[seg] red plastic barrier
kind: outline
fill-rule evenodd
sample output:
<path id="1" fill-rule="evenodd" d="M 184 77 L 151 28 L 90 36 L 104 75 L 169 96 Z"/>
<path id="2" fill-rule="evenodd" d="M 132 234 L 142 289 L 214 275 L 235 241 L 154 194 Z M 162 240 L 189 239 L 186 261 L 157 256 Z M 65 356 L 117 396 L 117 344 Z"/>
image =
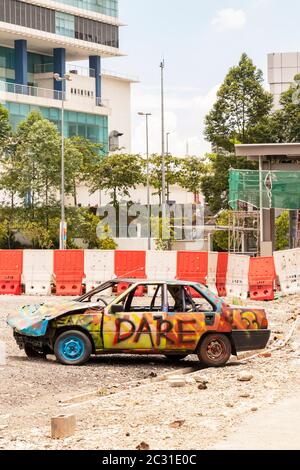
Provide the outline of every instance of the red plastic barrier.
<path id="1" fill-rule="evenodd" d="M 117 295 L 118 295 L 122 294 L 125 290 L 127 290 L 130 285 L 131 284 L 125 283 L 119 283 L 117 287 Z M 136 291 L 135 293 L 135 297 L 143 297 L 144 293 L 144 288 L 143 286 L 139 286 Z"/>
<path id="2" fill-rule="evenodd" d="M 206 285 L 207 281 L 208 269 L 208 252 L 199 252 L 179 251 L 177 254 L 177 273 L 176 278 L 179 280 L 191 281 L 199 283 Z M 200 297 L 193 289 L 189 289 L 192 296 L 195 297 Z"/>
<path id="3" fill-rule="evenodd" d="M 83 286 L 82 286 L 84 275 L 84 250 L 55 250 L 54 255 L 54 272 L 56 284 L 56 295 L 61 296 L 70 296 L 82 294 Z"/>
<path id="4" fill-rule="evenodd" d="M 122 278 L 145 279 L 147 278 L 146 273 L 146 251 L 126 251 L 116 250 L 115 253 L 115 273 L 117 277 Z M 117 289 L 117 293 L 120 294 L 130 286 L 126 283 L 120 283 Z M 143 296 L 144 291 L 142 288 L 137 290 L 136 296 Z"/>
<path id="5" fill-rule="evenodd" d="M 216 286 L 218 291 L 218 295 L 224 298 L 227 294 L 226 287 L 227 276 L 228 260 L 228 253 L 223 252 L 225 253 L 219 253 L 218 256 L 217 270 L 216 277 Z"/>
<path id="6" fill-rule="evenodd" d="M 23 250 L 0 250 L 0 295 L 10 294 L 11 295 L 20 295 L 22 292 L 22 287 L 21 283 L 22 281 L 23 259 Z"/>
<path id="7" fill-rule="evenodd" d="M 274 300 L 274 287 L 276 279 L 276 273 L 274 261 L 274 257 L 261 257 L 259 258 L 251 258 L 250 263 L 249 278 L 249 282 L 250 296 L 251 300 L 264 301 L 269 301 Z"/>
<path id="8" fill-rule="evenodd" d="M 123 278 L 146 279 L 146 251 L 123 251 L 117 250 L 115 253 L 115 273 L 117 277 Z"/>

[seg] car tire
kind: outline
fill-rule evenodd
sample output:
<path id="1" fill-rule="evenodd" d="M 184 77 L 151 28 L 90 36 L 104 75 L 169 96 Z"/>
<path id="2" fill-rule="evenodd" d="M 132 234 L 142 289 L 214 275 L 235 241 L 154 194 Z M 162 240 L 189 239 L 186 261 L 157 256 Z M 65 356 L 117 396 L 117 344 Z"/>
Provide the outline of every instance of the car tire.
<path id="1" fill-rule="evenodd" d="M 174 362 L 179 362 L 189 356 L 186 354 L 181 354 L 183 355 L 177 354 L 179 355 L 165 355 L 165 356 L 169 361 Z"/>
<path id="2" fill-rule="evenodd" d="M 32 360 L 35 359 L 44 359 L 46 358 L 46 354 L 43 350 L 39 351 L 35 349 L 29 344 L 28 343 L 24 345 L 24 350 L 27 357 Z"/>
<path id="3" fill-rule="evenodd" d="M 85 364 L 89 359 L 92 353 L 92 345 L 90 340 L 88 336 L 84 333 L 80 331 L 74 330 L 69 330 L 60 334 L 57 338 L 55 342 L 54 348 L 54 352 L 57 359 L 60 363 L 64 365 L 79 366 Z"/>
<path id="4" fill-rule="evenodd" d="M 217 334 L 210 334 L 204 337 L 204 339 L 202 340 L 198 349 L 198 357 L 200 362 L 210 367 L 221 367 L 225 365 L 231 357 L 232 349 L 231 343 L 229 339 L 226 335 L 215 333 Z"/>

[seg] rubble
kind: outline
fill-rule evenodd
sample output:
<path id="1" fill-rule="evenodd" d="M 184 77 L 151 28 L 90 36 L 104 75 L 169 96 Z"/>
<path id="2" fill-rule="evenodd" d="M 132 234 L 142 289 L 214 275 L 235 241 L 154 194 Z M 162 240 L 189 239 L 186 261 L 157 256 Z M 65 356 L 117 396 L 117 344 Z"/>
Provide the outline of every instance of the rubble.
<path id="1" fill-rule="evenodd" d="M 170 363 L 162 356 L 151 356 L 148 361 L 139 356 L 102 356 L 91 360 L 86 366 L 70 368 L 58 365 L 54 359 L 43 362 L 28 361 L 23 352 L 19 350 L 5 321 L 7 313 L 24 304 L 35 303 L 41 300 L 36 298 L 2 297 L 0 311 L 0 339 L 7 344 L 7 366 L 1 367 L 0 396 L 0 447 L 4 449 L 75 449 L 79 450 L 102 449 L 135 449 L 139 447 L 147 449 L 209 449 L 221 436 L 225 436 L 250 415 L 281 400 L 285 397 L 298 391 L 300 384 L 299 350 L 300 338 L 300 328 L 295 330 L 287 346 L 275 351 L 261 351 L 258 357 L 230 363 L 227 367 L 215 369 L 208 368 L 194 372 L 198 364 L 196 356 L 190 356 L 185 361 L 189 370 L 180 375 L 184 365 Z M 263 306 L 269 313 L 270 326 L 282 336 L 279 340 L 283 345 L 295 324 L 287 321 L 291 316 L 291 309 L 300 307 L 300 296 L 294 296 L 288 299 L 291 305 L 286 308 L 286 298 L 266 303 L 248 301 L 250 305 Z M 77 429 L 75 435 L 59 440 L 52 440 L 49 431 L 49 417 L 69 413 L 70 408 L 77 418 Z M 171 387 L 171 381 L 184 383 L 179 387 Z M 88 399 L 73 401 L 74 397 L 82 396 Z M 97 394 L 98 390 L 107 390 L 108 394 Z M 245 373 L 251 379 L 239 380 Z M 209 442 L 203 438 L 210 435 Z"/>
<path id="2" fill-rule="evenodd" d="M 251 373 L 245 371 L 241 372 L 238 376 L 238 381 L 243 382 L 249 382 L 253 379 L 253 375 Z"/>

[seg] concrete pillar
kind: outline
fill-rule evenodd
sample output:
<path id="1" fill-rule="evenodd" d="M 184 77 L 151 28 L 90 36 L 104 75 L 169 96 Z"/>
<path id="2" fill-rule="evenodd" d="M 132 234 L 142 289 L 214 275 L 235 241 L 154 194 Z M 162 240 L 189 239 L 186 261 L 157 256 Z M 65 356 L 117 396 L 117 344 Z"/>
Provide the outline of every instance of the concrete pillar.
<path id="1" fill-rule="evenodd" d="M 26 85 L 26 87 L 28 83 L 27 74 L 28 70 L 27 47 L 27 41 L 25 40 L 16 40 L 15 43 L 15 83 L 21 85 Z"/>
<path id="2" fill-rule="evenodd" d="M 264 227 L 263 234 L 264 238 L 264 242 L 271 242 L 272 244 L 273 250 L 275 250 L 275 209 L 268 210 L 266 208 L 263 212 L 263 218 L 264 222 L 263 223 Z"/>
<path id="3" fill-rule="evenodd" d="M 93 74 L 92 70 L 96 71 L 95 72 L 95 92 L 96 98 L 100 98 L 102 97 L 102 93 L 101 72 L 101 57 L 99 56 L 90 56 L 89 59 L 89 66 L 91 70 L 90 73 L 91 77 Z"/>
<path id="4" fill-rule="evenodd" d="M 55 48 L 54 50 L 53 48 L 53 53 L 54 73 L 55 73 L 59 74 L 62 78 L 65 74 L 66 72 L 66 52 L 64 48 Z M 63 82 L 61 82 L 54 80 L 54 90 L 59 92 L 63 91 Z"/>

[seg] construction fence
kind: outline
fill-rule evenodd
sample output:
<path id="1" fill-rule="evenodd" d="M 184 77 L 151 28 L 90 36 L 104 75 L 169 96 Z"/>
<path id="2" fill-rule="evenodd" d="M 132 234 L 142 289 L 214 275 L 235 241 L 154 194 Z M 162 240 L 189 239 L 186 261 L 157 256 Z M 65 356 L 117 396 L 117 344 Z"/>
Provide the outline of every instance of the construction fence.
<path id="1" fill-rule="evenodd" d="M 215 293 L 222 297 L 238 298 L 246 300 L 249 296 L 252 300 L 262 301 L 273 300 L 276 292 L 281 291 L 283 295 L 287 295 L 300 293 L 300 249 L 274 252 L 274 257 L 265 258 L 225 253 L 177 251 L 164 252 L 154 251 L 143 251 L 59 250 L 0 250 L 0 295 L 19 295 L 23 293 L 29 295 L 41 295 L 76 296 L 97 287 L 102 283 L 115 278 L 163 280 L 182 280 L 198 282 L 206 285 Z M 119 282 L 117 293 L 124 291 L 129 285 L 125 282 Z M 142 288 L 138 295 L 146 295 Z M 149 287 L 149 294 L 152 294 L 153 287 Z"/>

